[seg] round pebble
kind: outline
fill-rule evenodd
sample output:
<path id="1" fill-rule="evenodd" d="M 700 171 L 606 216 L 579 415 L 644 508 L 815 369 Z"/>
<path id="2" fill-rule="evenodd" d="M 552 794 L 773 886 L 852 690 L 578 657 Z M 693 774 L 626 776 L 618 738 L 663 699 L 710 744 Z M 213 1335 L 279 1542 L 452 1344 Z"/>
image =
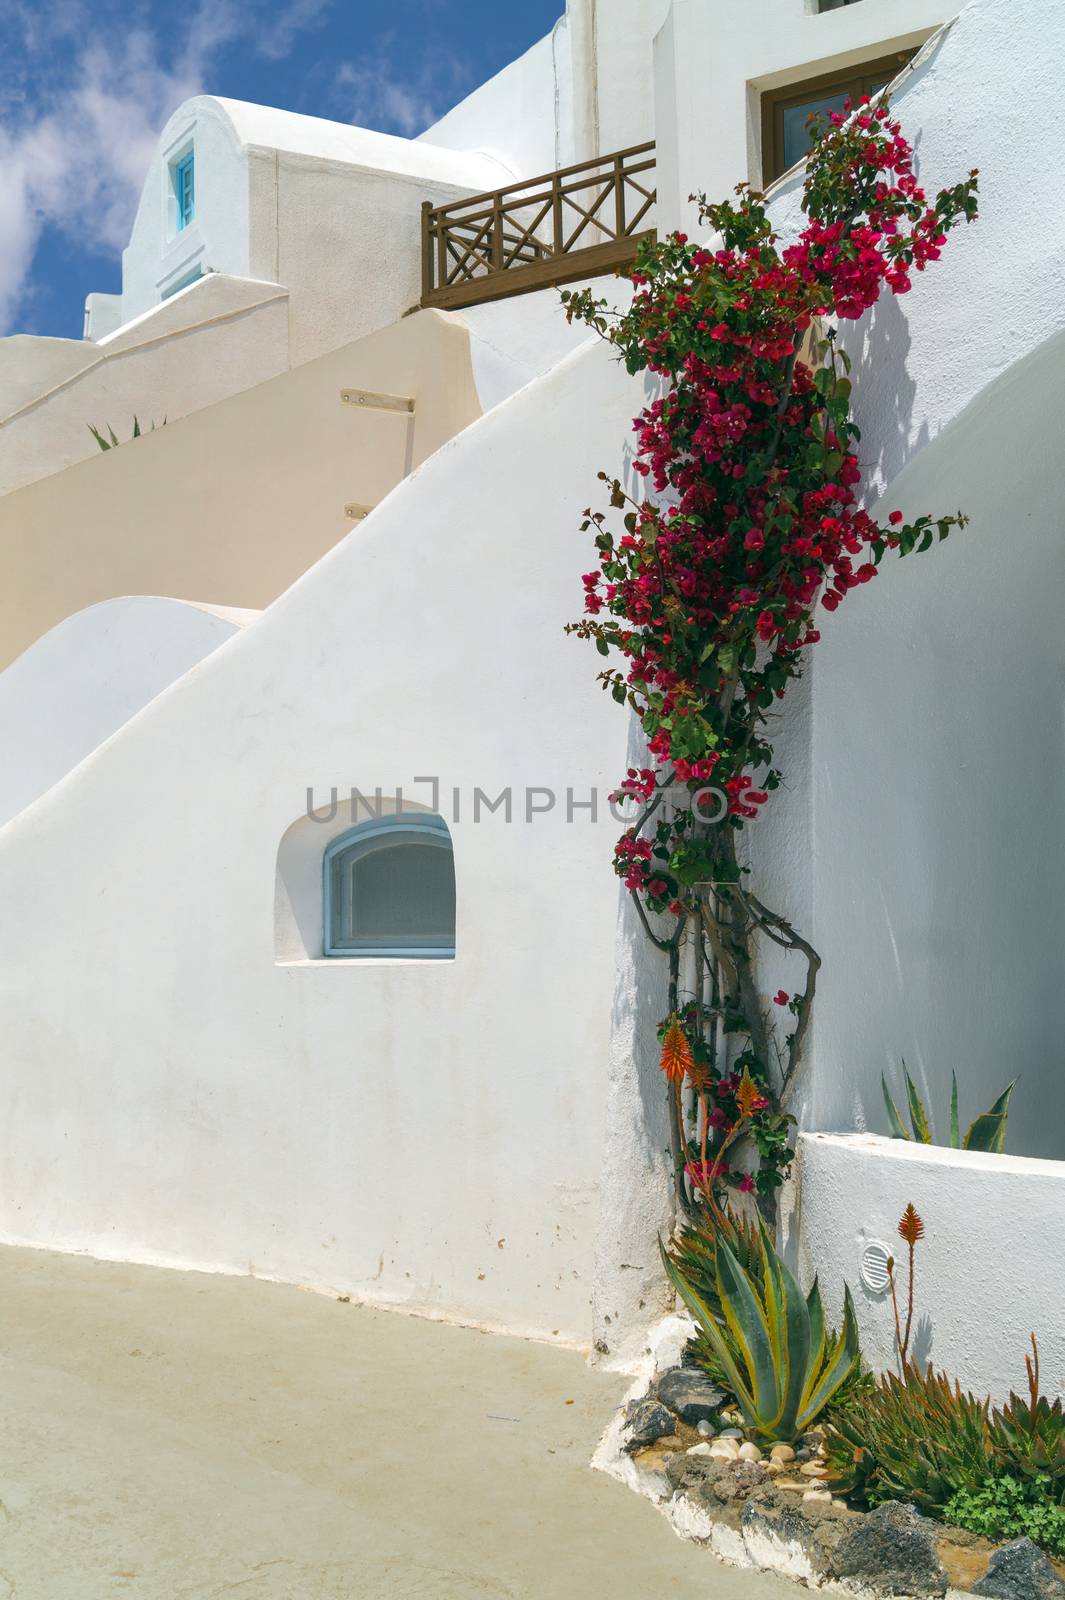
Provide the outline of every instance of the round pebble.
<path id="1" fill-rule="evenodd" d="M 698 1422 L 697 1427 L 698 1433 L 705 1438 L 713 1437 L 714 1429 L 709 1421 L 703 1419 Z"/>
<path id="2" fill-rule="evenodd" d="M 709 1456 L 711 1453 L 711 1448 L 708 1442 L 703 1441 L 694 1445 L 687 1449 L 686 1454 L 690 1456 Z"/>
<path id="3" fill-rule="evenodd" d="M 739 1428 L 729 1428 L 721 1430 L 720 1438 L 733 1438 L 739 1440 L 744 1438 L 743 1430 Z"/>
<path id="4" fill-rule="evenodd" d="M 733 1461 L 739 1459 L 739 1448 L 735 1441 L 716 1440 L 709 1448 L 708 1452 L 711 1457 L 722 1460 Z"/>
<path id="5" fill-rule="evenodd" d="M 792 1446 L 785 1443 L 776 1443 L 771 1446 L 770 1453 L 771 1460 L 780 1463 L 789 1463 L 795 1460 L 795 1452 Z"/>
<path id="6" fill-rule="evenodd" d="M 751 1442 L 745 1442 L 739 1446 L 739 1458 L 751 1462 L 759 1462 L 763 1459 L 762 1453 L 758 1447 Z"/>

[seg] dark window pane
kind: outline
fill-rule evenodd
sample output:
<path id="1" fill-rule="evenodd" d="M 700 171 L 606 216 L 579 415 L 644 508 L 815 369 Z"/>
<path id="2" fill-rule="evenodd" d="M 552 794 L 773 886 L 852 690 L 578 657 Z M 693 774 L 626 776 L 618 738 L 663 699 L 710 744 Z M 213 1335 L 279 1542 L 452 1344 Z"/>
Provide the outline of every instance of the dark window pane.
<path id="1" fill-rule="evenodd" d="M 787 170 L 804 156 L 810 148 L 810 139 L 807 121 L 811 114 L 842 110 L 848 93 L 841 91 L 826 98 L 812 100 L 783 109 L 783 169 Z"/>

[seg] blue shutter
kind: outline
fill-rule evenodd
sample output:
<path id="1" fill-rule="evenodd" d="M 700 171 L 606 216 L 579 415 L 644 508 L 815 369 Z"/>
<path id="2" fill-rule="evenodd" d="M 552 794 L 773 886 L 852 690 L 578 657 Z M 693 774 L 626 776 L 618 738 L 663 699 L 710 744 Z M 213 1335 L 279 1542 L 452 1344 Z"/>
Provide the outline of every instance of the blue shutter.
<path id="1" fill-rule="evenodd" d="M 177 221 L 177 231 L 183 230 L 195 217 L 194 154 L 190 152 L 175 168 L 174 179 Z"/>

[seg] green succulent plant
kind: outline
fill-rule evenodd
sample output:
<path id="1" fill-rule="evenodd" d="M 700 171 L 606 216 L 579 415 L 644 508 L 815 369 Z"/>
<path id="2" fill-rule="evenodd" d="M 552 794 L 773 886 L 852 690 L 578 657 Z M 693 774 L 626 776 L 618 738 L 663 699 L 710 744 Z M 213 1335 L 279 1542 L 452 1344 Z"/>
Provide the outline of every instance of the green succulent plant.
<path id="1" fill-rule="evenodd" d="M 1003 1149 L 1010 1101 L 1016 1080 L 1011 1081 L 989 1110 L 976 1118 L 963 1139 L 960 1132 L 957 1076 L 952 1072 L 952 1090 L 950 1110 L 950 1147 L 1001 1154 Z M 904 1073 L 912 1133 L 908 1132 L 890 1093 L 885 1078 L 881 1076 L 882 1092 L 893 1137 L 928 1144 L 935 1143 L 922 1100 L 904 1064 Z"/>
<path id="2" fill-rule="evenodd" d="M 845 1291 L 843 1331 L 828 1331 L 817 1281 L 806 1297 L 775 1249 L 760 1219 L 756 1232 L 721 1216 L 721 1226 L 708 1222 L 697 1239 L 689 1229 L 671 1253 L 662 1248 L 665 1271 L 698 1323 L 753 1438 L 764 1441 L 790 1441 L 810 1426 L 859 1367 L 858 1333 L 849 1291 Z"/>
<path id="3" fill-rule="evenodd" d="M 989 1400 L 979 1401 L 939 1373 L 923 1372 L 910 1363 L 902 1380 L 891 1372 L 833 1409 L 824 1448 L 833 1489 L 869 1506 L 893 1499 L 914 1504 L 919 1511 L 941 1517 L 944 1506 L 960 1486 L 981 1483 L 995 1472 L 995 1458 L 989 1424 Z"/>
<path id="4" fill-rule="evenodd" d="M 832 1408 L 825 1446 L 832 1488 L 870 1506 L 893 1498 L 911 1503 L 927 1515 L 948 1520 L 965 1516 L 1006 1516 L 1012 1507 L 1065 1507 L 1065 1414 L 1060 1397 L 1052 1402 L 1039 1392 L 1038 1349 L 1033 1335 L 1031 1357 L 1026 1358 L 1029 1386 L 1027 1401 L 1013 1392 L 1004 1406 L 992 1409 L 990 1399 L 979 1400 L 941 1373 L 927 1372 L 908 1362 L 901 1378 L 889 1373 L 873 1384 L 855 1388 Z M 1034 1527 L 1041 1519 L 1026 1510 L 1025 1517 Z M 961 1523 L 981 1531 L 972 1520 Z"/>

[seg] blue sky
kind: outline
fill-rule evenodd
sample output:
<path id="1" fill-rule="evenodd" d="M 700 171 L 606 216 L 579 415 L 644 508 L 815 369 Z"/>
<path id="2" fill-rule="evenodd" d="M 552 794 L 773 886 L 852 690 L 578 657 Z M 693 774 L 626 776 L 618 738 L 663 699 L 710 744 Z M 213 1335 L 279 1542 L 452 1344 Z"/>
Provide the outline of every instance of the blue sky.
<path id="1" fill-rule="evenodd" d="M 120 288 L 120 257 L 155 136 L 175 107 L 192 93 L 210 92 L 405 135 L 416 133 L 547 32 L 564 8 L 564 0 L 307 0 L 203 0 L 165 4 L 155 0 L 0 0 L 0 333 L 29 332 L 80 338 L 85 294 Z"/>

